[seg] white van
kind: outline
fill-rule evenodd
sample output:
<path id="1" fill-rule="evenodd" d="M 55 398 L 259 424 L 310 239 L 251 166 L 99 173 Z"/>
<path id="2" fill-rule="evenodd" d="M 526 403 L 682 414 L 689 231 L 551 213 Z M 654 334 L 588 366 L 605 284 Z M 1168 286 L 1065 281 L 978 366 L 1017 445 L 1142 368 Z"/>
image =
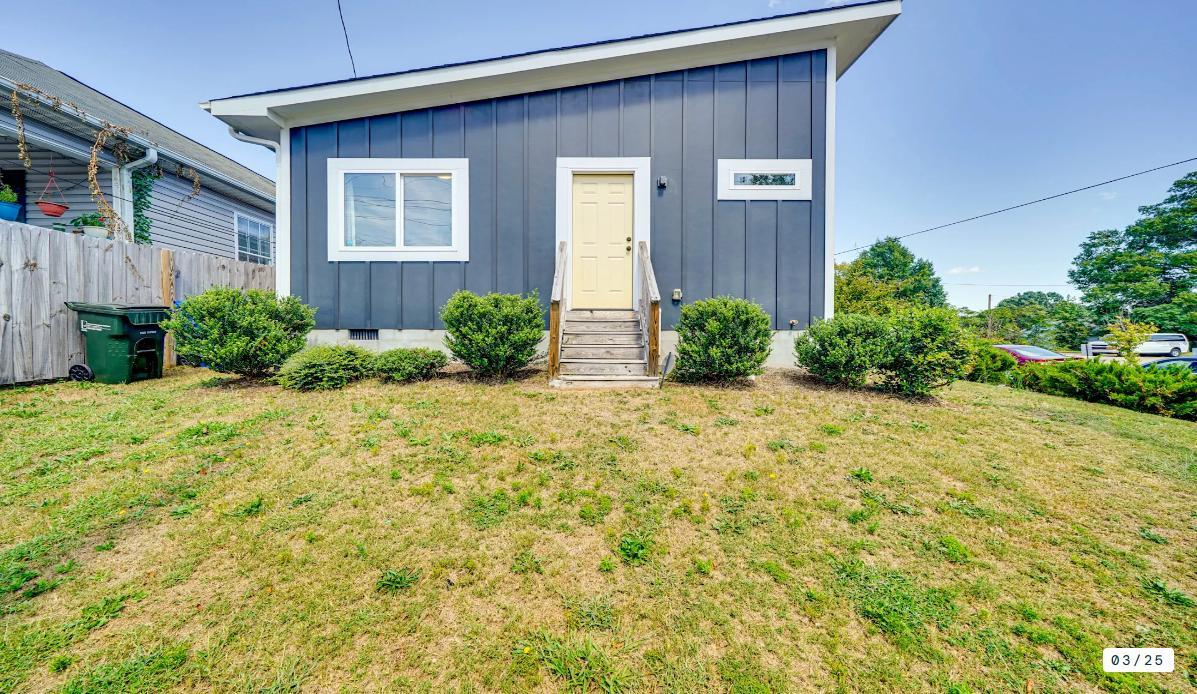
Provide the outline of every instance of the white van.
<path id="1" fill-rule="evenodd" d="M 1136 353 L 1143 355 L 1151 355 L 1164 354 L 1174 357 L 1189 351 L 1189 343 L 1185 335 L 1176 333 L 1154 333 L 1147 340 L 1136 348 Z"/>

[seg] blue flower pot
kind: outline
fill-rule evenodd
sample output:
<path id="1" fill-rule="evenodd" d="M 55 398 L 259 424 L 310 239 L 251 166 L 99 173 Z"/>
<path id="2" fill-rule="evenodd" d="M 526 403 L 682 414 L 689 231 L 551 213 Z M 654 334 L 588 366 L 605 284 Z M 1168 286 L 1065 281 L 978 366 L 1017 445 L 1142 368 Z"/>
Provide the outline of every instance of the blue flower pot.
<path id="1" fill-rule="evenodd" d="M 16 203 L 0 202 L 0 220 L 9 221 L 15 221 L 18 219 L 22 206 Z"/>

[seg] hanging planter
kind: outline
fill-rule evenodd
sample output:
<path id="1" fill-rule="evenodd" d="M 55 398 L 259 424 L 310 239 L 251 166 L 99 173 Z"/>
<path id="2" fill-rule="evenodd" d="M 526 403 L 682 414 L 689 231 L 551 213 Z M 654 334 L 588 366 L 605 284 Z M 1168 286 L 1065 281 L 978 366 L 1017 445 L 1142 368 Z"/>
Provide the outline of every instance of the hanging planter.
<path id="1" fill-rule="evenodd" d="M 0 220 L 7 221 L 16 221 L 20 215 L 22 206 L 18 202 L 18 195 L 11 187 L 0 180 Z"/>
<path id="2" fill-rule="evenodd" d="M 53 159 L 52 157 L 47 182 L 38 200 L 35 203 L 44 214 L 50 217 L 61 217 L 69 208 L 64 196 L 56 181 L 56 174 L 53 164 Z M 46 198 L 52 185 L 58 197 L 62 202 L 54 202 Z"/>
<path id="3" fill-rule="evenodd" d="M 90 213 L 76 217 L 70 221 L 76 232 L 89 237 L 105 239 L 109 238 L 109 230 L 105 223 L 105 219 L 97 213 Z"/>

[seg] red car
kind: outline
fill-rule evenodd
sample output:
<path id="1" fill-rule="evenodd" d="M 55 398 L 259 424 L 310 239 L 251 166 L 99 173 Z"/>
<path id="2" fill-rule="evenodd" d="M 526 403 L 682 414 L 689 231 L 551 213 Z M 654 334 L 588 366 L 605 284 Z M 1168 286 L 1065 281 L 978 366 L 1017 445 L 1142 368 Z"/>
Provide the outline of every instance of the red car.
<path id="1" fill-rule="evenodd" d="M 998 344 L 993 346 L 1009 353 L 1015 357 L 1020 365 L 1029 362 L 1042 363 L 1069 360 L 1073 358 L 1038 346 L 1024 345 Z"/>

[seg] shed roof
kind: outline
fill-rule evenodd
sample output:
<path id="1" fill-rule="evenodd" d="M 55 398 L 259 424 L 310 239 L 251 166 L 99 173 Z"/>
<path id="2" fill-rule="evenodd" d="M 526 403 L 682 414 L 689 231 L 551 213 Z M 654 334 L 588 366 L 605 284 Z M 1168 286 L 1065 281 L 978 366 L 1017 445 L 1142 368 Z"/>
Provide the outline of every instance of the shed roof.
<path id="1" fill-rule="evenodd" d="M 342 80 L 331 81 L 219 98 L 204 103 L 200 106 L 242 133 L 277 140 L 280 125 L 297 126 L 598 82 L 634 76 L 768 57 L 832 46 L 837 50 L 836 77 L 841 76 L 901 12 L 901 0 L 869 0 L 852 4 L 708 26 L 650 34 Z"/>

